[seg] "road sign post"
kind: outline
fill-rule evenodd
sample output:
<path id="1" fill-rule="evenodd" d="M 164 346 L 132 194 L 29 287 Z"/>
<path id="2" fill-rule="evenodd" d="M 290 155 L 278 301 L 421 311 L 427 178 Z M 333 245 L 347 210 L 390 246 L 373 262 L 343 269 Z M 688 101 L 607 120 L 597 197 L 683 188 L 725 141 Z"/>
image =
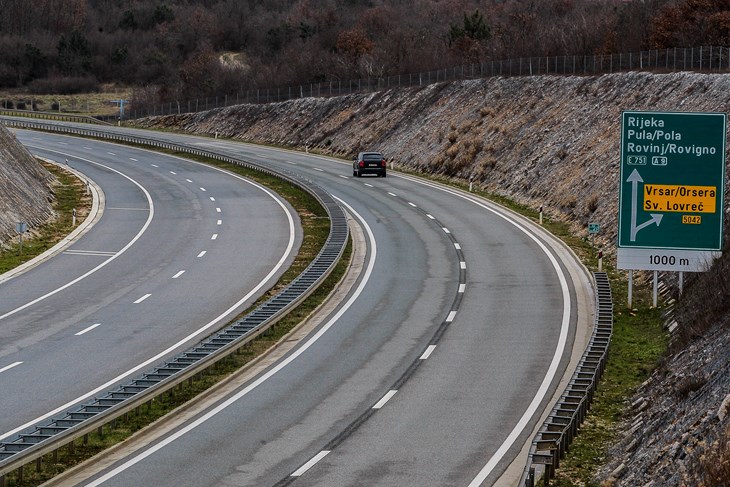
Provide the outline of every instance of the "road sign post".
<path id="1" fill-rule="evenodd" d="M 620 182 L 617 265 L 618 269 L 665 271 L 704 271 L 721 253 L 723 236 L 726 118 L 725 113 L 631 112 L 622 113 Z"/>
<path id="2" fill-rule="evenodd" d="M 17 222 L 16 225 L 16 233 L 18 233 L 20 237 L 19 253 L 20 253 L 21 257 L 23 253 L 23 235 L 27 230 L 27 222 Z"/>

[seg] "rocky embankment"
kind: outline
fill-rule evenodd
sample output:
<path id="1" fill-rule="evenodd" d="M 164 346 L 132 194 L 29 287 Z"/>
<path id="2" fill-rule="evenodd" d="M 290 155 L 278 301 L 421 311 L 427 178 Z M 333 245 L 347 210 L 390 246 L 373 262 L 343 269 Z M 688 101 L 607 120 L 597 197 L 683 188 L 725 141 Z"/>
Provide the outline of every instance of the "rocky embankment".
<path id="1" fill-rule="evenodd" d="M 620 127 L 620 115 L 623 110 L 726 112 L 730 98 L 730 75 L 687 73 L 664 74 L 632 73 L 589 77 L 533 77 L 472 80 L 326 99 L 309 98 L 268 105 L 243 105 L 201 113 L 144 119 L 142 126 L 174 129 L 196 134 L 218 135 L 248 141 L 317 151 L 348 158 L 364 149 L 381 150 L 399 167 L 464 180 L 536 208 L 542 205 L 551 216 L 571 222 L 577 232 L 585 234 L 588 221 L 601 223 L 600 239 L 610 255 L 616 242 Z M 724 484 L 709 479 L 707 469 L 723 459 L 730 460 L 730 444 L 725 433 L 730 423 L 722 405 L 730 389 L 727 366 L 730 355 L 730 336 L 725 322 L 719 322 L 701 337 L 697 337 L 684 349 L 673 353 L 632 400 L 632 419 L 626 424 L 626 438 L 613 451 L 614 460 L 600 476 L 608 485 L 728 485 L 729 465 Z M 686 320 L 693 321 L 693 314 L 684 314 Z"/>
<path id="2" fill-rule="evenodd" d="M 17 236 L 16 231 L 16 222 L 22 221 L 27 222 L 29 231 L 46 222 L 53 217 L 52 203 L 53 195 L 51 184 L 54 178 L 17 140 L 6 128 L 0 125 L 0 246 Z"/>

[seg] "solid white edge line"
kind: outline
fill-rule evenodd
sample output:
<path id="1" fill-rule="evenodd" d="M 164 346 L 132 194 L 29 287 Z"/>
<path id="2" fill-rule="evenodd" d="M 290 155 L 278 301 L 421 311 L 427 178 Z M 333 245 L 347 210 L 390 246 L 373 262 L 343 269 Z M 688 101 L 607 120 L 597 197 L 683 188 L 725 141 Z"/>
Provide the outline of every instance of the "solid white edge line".
<path id="1" fill-rule="evenodd" d="M 17 366 L 22 364 L 24 362 L 18 361 L 20 362 L 15 362 L 11 364 L 4 367 L 0 368 L 0 373 L 4 372 L 13 368 Z"/>
<path id="2" fill-rule="evenodd" d="M 390 390 L 371 408 L 374 409 L 380 409 L 385 406 L 385 405 L 397 392 L 397 390 Z"/>
<path id="3" fill-rule="evenodd" d="M 449 323 L 454 321 L 452 320 L 454 320 L 457 313 L 455 310 L 451 310 L 445 321 Z"/>
<path id="4" fill-rule="evenodd" d="M 522 431 L 526 428 L 530 420 L 538 410 L 540 404 L 547 395 L 550 385 L 554 379 L 563 353 L 566 347 L 571 313 L 570 294 L 567 279 L 556 258 L 539 238 L 511 216 L 488 206 L 475 198 L 457 192 L 419 179 L 406 176 L 398 176 L 423 185 L 428 186 L 453 195 L 473 203 L 501 218 L 514 226 L 537 244 L 550 261 L 557 275 L 561 287 L 563 302 L 563 312 L 559 339 L 552 360 L 541 384 L 533 399 L 518 422 L 505 440 L 469 485 L 469 487 L 478 487 L 483 483 L 517 440 Z"/>
<path id="5" fill-rule="evenodd" d="M 301 467 L 291 474 L 291 477 L 300 477 L 330 453 L 330 450 L 324 450 L 320 452 Z"/>
<path id="6" fill-rule="evenodd" d="M 204 256 L 207 252 L 208 251 L 201 251 L 197 256 L 197 258 L 200 258 Z"/>
<path id="7" fill-rule="evenodd" d="M 354 303 L 362 293 L 372 274 L 377 255 L 377 247 L 373 232 L 364 219 L 348 204 L 341 199 L 333 195 L 333 197 L 339 201 L 360 221 L 368 236 L 371 247 L 370 260 L 364 273 L 363 278 L 355 291 L 348 300 L 327 323 L 323 326 L 302 345 L 280 362 L 240 391 L 194 421 L 189 423 L 147 450 L 135 456 L 89 484 L 85 487 L 96 487 L 143 460 L 176 440 L 236 402 L 248 394 L 292 362 L 306 351 L 328 331 Z"/>
<path id="8" fill-rule="evenodd" d="M 180 276 L 186 272 L 185 270 L 182 270 L 176 273 L 176 274 L 172 276 L 172 279 L 176 279 L 180 277 Z"/>
<path id="9" fill-rule="evenodd" d="M 147 293 L 149 294 L 146 294 L 135 301 L 134 300 L 133 304 L 139 304 L 141 303 L 151 296 L 151 294 Z"/>
<path id="10" fill-rule="evenodd" d="M 75 336 L 80 336 L 100 326 L 102 324 L 100 323 L 96 323 L 79 332 L 75 333 Z"/>
<path id="11" fill-rule="evenodd" d="M 257 188 L 272 198 L 283 210 L 287 218 L 289 229 L 289 239 L 287 247 L 278 262 L 272 269 L 261 281 L 236 303 L 205 325 L 154 356 L 83 395 L 63 405 L 8 432 L 0 433 L 0 441 L 14 434 L 38 423 L 96 394 L 107 389 L 120 381 L 160 360 L 188 342 L 206 333 L 209 329 L 228 317 L 270 281 L 286 262 L 295 244 L 296 229 L 293 217 L 284 203 L 269 189 L 246 178 L 222 169 L 209 166 L 205 166 L 240 180 Z M 100 268 L 120 255 L 140 237 L 141 233 L 115 256 L 98 267 Z M 167 156 L 202 166 L 205 165 L 188 159 L 179 158 L 174 156 Z M 154 207 L 151 206 L 148 222 L 140 232 L 145 230 L 149 224 Z M 118 173 L 131 180 L 132 179 L 111 168 L 106 168 Z M 140 188 L 149 198 L 149 194 L 141 185 Z M 92 161 L 86 161 L 94 164 L 101 165 Z"/>
<path id="12" fill-rule="evenodd" d="M 425 360 L 429 358 L 435 349 L 437 345 L 429 345 L 422 355 L 421 354 L 420 360 Z"/>

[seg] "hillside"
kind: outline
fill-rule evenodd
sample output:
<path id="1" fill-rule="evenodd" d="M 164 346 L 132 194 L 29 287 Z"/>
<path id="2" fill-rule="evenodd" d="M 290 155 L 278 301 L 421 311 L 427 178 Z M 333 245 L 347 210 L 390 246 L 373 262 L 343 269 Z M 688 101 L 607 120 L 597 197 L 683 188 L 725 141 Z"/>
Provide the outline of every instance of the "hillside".
<path id="1" fill-rule="evenodd" d="M 596 77 L 550 77 L 494 78 L 441 84 L 328 99 L 309 98 L 268 105 L 245 105 L 200 113 L 145 119 L 140 124 L 147 127 L 179 129 L 190 133 L 232 137 L 240 140 L 312 150 L 347 158 L 364 149 L 379 149 L 400 168 L 468 180 L 496 194 L 504 195 L 536 208 L 542 204 L 550 216 L 571 222 L 576 232 L 585 235 L 587 222 L 601 223 L 599 239 L 609 255 L 615 252 L 617 217 L 620 111 L 643 110 L 723 112 L 730 102 L 730 75 L 629 73 Z M 715 454 L 728 425 L 723 405 L 730 377 L 726 368 L 730 341 L 726 320 L 730 282 L 730 259 L 726 253 L 714 271 L 690 278 L 684 298 L 678 304 L 678 318 L 690 345 L 679 346 L 633 400 L 636 416 L 626 424 L 627 438 L 614 449 L 614 461 L 601 476 L 606 480 L 614 470 L 622 485 L 643 485 L 653 479 L 660 485 L 721 485 L 702 477 L 713 464 L 723 465 Z"/>
<path id="2" fill-rule="evenodd" d="M 51 203 L 53 195 L 50 185 L 53 177 L 17 140 L 4 126 L 0 125 L 0 247 L 11 238 L 16 237 L 16 222 L 23 221 L 27 222 L 30 230 L 47 221 L 53 216 Z"/>

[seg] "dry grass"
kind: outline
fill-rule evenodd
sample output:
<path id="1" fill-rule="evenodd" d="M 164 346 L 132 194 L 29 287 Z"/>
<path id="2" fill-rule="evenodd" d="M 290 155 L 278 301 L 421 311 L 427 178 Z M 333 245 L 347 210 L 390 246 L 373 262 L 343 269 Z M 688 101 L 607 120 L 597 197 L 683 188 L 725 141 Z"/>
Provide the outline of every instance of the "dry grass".
<path id="1" fill-rule="evenodd" d="M 29 110 L 33 103 L 38 111 L 59 111 L 53 109 L 55 103 L 60 105 L 60 111 L 64 113 L 73 113 L 85 115 L 103 115 L 110 116 L 118 114 L 118 106 L 110 101 L 113 100 L 123 99 L 130 100 L 132 96 L 132 90 L 128 88 L 117 88 L 113 86 L 104 86 L 102 91 L 97 93 L 76 94 L 70 95 L 33 95 L 26 92 L 6 91 L 0 91 L 0 102 L 10 100 L 15 108 L 19 102 L 24 102 Z"/>

